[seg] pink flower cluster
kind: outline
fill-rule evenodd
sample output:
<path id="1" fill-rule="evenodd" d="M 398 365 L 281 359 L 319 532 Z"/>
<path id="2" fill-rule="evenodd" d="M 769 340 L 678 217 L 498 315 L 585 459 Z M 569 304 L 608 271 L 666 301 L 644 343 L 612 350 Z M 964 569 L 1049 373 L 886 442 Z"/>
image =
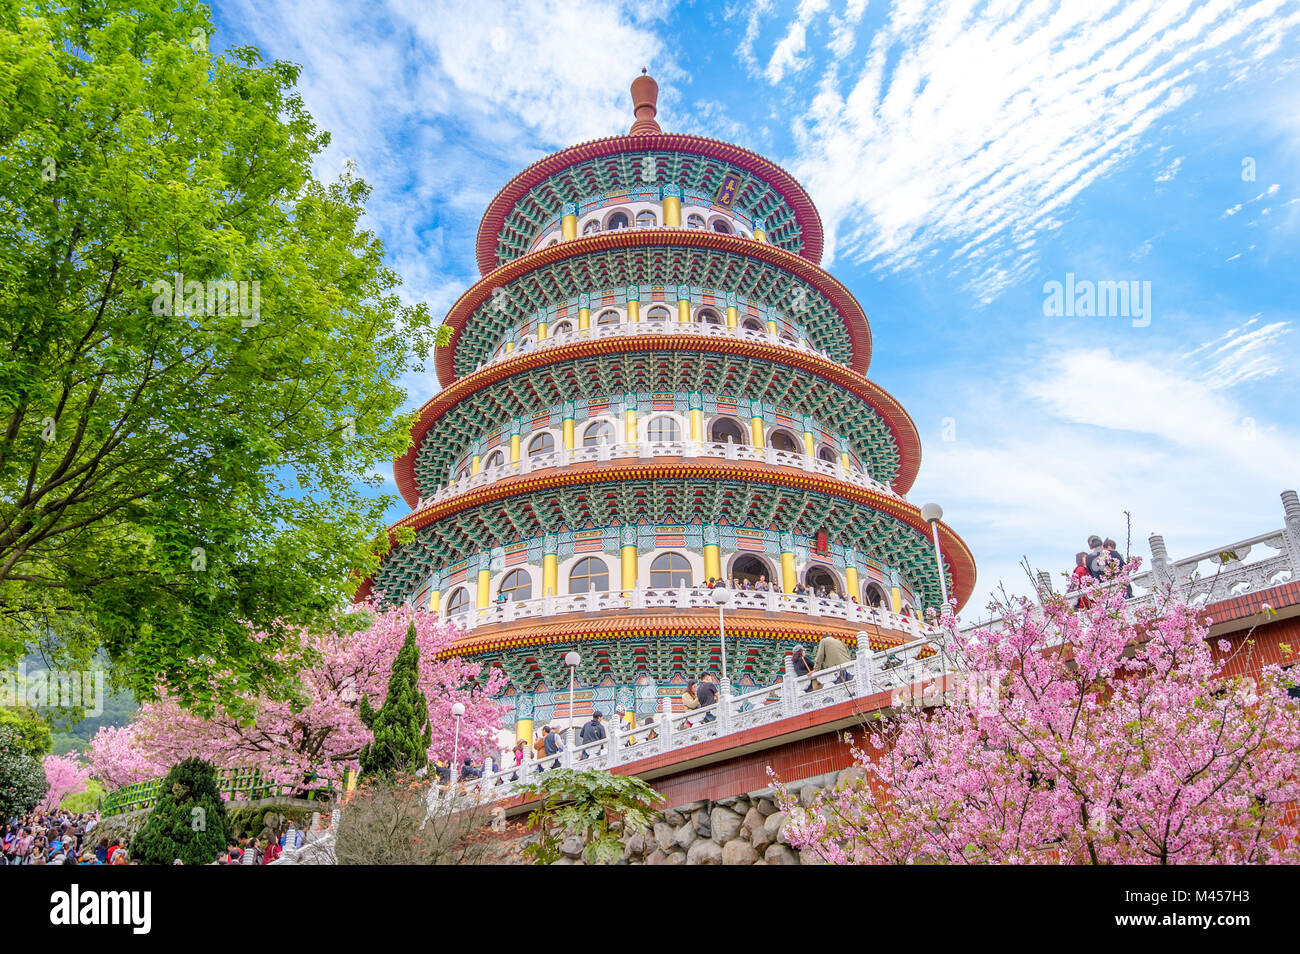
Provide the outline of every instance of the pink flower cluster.
<path id="1" fill-rule="evenodd" d="M 160 777 L 176 762 L 197 755 L 219 766 L 259 768 L 267 780 L 296 786 L 313 773 L 316 780 L 304 788 L 340 780 L 371 736 L 357 714 L 364 695 L 376 709 L 384 703 L 392 664 L 413 620 L 420 653 L 420 685 L 428 700 L 432 735 L 430 759 L 451 760 L 455 723 L 450 710 L 456 701 L 466 705 L 460 725 L 460 753 L 477 759 L 495 750 L 503 708 L 491 700 L 504 686 L 505 676 L 498 669 L 482 679 L 479 665 L 455 657 L 438 658 L 461 634 L 434 615 L 403 606 L 381 611 L 369 603 L 357 609 L 364 626 L 357 632 L 301 633 L 291 653 L 306 649 L 313 661 L 300 670 L 295 699 L 281 700 L 255 692 L 228 701 L 224 710 L 207 717 L 185 710 L 168 696 L 144 705 L 129 726 L 99 730 L 88 749 L 94 775 L 114 787 Z"/>
<path id="2" fill-rule="evenodd" d="M 1250 677 L 1225 676 L 1230 657 L 1216 659 L 1197 611 L 1173 598 L 1132 615 L 1121 597 L 1128 569 L 1117 588 L 1088 587 L 1092 606 L 1077 611 L 1063 600 L 1042 607 L 1023 601 L 1002 609 L 1002 629 L 963 636 L 950 615 L 945 618 L 949 654 L 966 677 L 997 690 L 993 700 L 950 693 L 948 705 L 907 707 L 867 729 L 868 744 L 854 751 L 861 779 L 822 793 L 808 809 L 786 796 L 782 807 L 790 813 L 788 838 L 807 855 L 833 863 L 1293 863 L 1300 859 L 1300 705 L 1287 694 L 1288 681 L 1279 667 L 1244 663 Z M 1237 639 L 1234 655 L 1253 653 L 1253 640 Z"/>
<path id="3" fill-rule="evenodd" d="M 48 788 L 45 796 L 38 806 L 40 812 L 53 812 L 66 797 L 85 791 L 90 779 L 90 770 L 74 756 L 45 755 L 43 765 Z"/>

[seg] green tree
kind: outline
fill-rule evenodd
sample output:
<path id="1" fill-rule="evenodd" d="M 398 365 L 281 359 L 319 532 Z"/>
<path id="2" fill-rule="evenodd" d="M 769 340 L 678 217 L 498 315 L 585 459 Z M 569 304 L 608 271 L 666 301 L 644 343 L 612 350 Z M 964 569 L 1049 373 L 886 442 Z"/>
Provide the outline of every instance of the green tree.
<path id="1" fill-rule="evenodd" d="M 0 708 L 0 726 L 6 727 L 14 731 L 14 744 L 27 753 L 38 758 L 52 751 L 53 743 L 53 736 L 51 728 L 39 712 L 25 705 L 23 706 Z"/>
<path id="2" fill-rule="evenodd" d="M 210 52 L 214 28 L 207 9 L 193 0 L 81 0 L 72 4 L 0 0 L 0 603 L 0 664 L 12 664 L 28 641 L 48 634 L 88 655 L 102 642 L 139 697 L 152 697 L 161 681 L 193 707 L 208 708 L 250 686 L 283 687 L 297 667 L 281 650 L 288 627 L 321 623 L 379 559 L 375 531 L 390 500 L 374 494 L 376 466 L 406 449 L 410 421 L 394 415 L 405 395 L 390 383 L 429 353 L 428 312 L 401 306 L 379 240 L 358 226 L 369 188 L 349 172 L 336 182 L 320 183 L 310 172 L 329 135 L 316 129 L 294 88 L 299 68 L 284 62 L 265 63 L 250 46 Z"/>
<path id="3" fill-rule="evenodd" d="M 413 621 L 393 664 L 384 703 L 376 713 L 364 696 L 359 707 L 361 720 L 373 732 L 373 740 L 364 747 L 359 758 L 361 773 L 365 776 L 389 776 L 400 772 L 412 774 L 427 766 L 427 753 L 431 740 L 427 698 L 419 686 L 419 651 L 416 641 L 416 629 Z"/>
<path id="4" fill-rule="evenodd" d="M 527 797 L 540 799 L 540 804 L 527 816 L 528 827 L 539 830 L 539 840 L 524 848 L 524 854 L 536 863 L 547 864 L 558 859 L 560 838 L 567 833 L 582 838 L 587 863 L 613 863 L 623 855 L 622 837 L 642 832 L 650 827 L 654 806 L 663 802 L 663 796 L 638 777 L 617 775 L 601 770 L 554 769 L 545 772 L 541 781 L 523 786 L 518 790 Z"/>
<path id="5" fill-rule="evenodd" d="M 159 786 L 157 798 L 144 824 L 131 841 L 130 856 L 143 864 L 173 864 L 178 857 L 185 865 L 205 865 L 211 863 L 226 846 L 227 818 L 225 805 L 220 795 L 213 765 L 198 758 L 190 758 L 172 767 Z"/>
<path id="6" fill-rule="evenodd" d="M 0 818 L 7 818 L 31 812 L 44 796 L 48 787 L 41 759 L 27 747 L 27 743 L 11 725 L 3 724 L 0 728 Z"/>

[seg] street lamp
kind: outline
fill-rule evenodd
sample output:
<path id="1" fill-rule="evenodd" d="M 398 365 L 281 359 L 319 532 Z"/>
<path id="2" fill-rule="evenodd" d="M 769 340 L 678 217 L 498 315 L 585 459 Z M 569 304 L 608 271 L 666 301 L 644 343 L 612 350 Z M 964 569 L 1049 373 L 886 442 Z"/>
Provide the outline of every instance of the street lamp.
<path id="1" fill-rule="evenodd" d="M 570 672 L 569 707 L 569 736 L 568 740 L 570 749 L 576 744 L 576 738 L 574 722 L 574 700 L 576 669 L 581 661 L 580 655 L 575 651 L 569 651 L 565 657 L 565 663 L 568 667 Z"/>
<path id="2" fill-rule="evenodd" d="M 716 587 L 710 592 L 714 602 L 718 605 L 719 617 L 720 640 L 722 663 L 722 686 L 729 686 L 729 682 L 726 655 L 724 608 L 731 605 L 732 599 L 730 591 L 723 587 Z"/>
<path id="3" fill-rule="evenodd" d="M 453 761 L 449 775 L 450 779 L 453 784 L 458 780 L 459 766 L 459 731 L 462 718 L 465 712 L 465 707 L 463 703 L 457 702 L 451 706 L 451 713 L 455 720 L 454 743 Z"/>
<path id="4" fill-rule="evenodd" d="M 938 523 L 943 515 L 942 508 L 936 503 L 927 503 L 921 509 L 921 516 L 931 525 L 937 567 L 942 598 L 941 616 L 948 608 L 948 595 L 939 536 Z"/>

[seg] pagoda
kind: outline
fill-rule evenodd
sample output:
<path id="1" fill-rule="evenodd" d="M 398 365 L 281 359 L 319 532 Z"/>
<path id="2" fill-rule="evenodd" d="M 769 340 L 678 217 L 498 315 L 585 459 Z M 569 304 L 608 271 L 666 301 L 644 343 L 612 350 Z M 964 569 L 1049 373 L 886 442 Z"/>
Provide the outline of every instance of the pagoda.
<path id="1" fill-rule="evenodd" d="M 518 737 L 531 739 L 534 726 L 618 712 L 629 724 L 654 712 L 705 671 L 722 673 L 736 692 L 778 681 L 794 644 L 813 649 L 824 635 L 881 650 L 918 639 L 922 613 L 947 597 L 961 607 L 974 589 L 975 562 L 961 538 L 906 499 L 921 460 L 917 429 L 897 401 L 867 378 L 873 342 L 864 309 L 844 286 L 818 265 L 824 240 L 819 215 L 805 190 L 785 171 L 752 152 L 714 139 L 663 132 L 656 120 L 658 85 L 644 73 L 631 84 L 635 119 L 628 134 L 586 142 L 547 156 L 520 172 L 490 202 L 476 237 L 480 278 L 449 310 L 435 361 L 442 388 L 417 414 L 410 448 L 395 464 L 398 488 L 413 510 L 390 529 L 391 550 L 357 596 L 426 607 L 464 630 L 453 652 L 507 672 L 506 704 Z M 725 599 L 707 586 L 726 580 Z M 400 527 L 415 532 L 411 542 L 399 542 Z"/>

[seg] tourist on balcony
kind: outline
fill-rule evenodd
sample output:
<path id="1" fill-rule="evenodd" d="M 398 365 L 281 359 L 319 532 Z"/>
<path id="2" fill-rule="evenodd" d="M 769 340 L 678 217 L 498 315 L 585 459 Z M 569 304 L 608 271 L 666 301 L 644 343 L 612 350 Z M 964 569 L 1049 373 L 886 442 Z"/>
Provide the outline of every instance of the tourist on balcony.
<path id="1" fill-rule="evenodd" d="M 813 667 L 815 671 L 821 671 L 848 663 L 851 659 L 851 654 L 845 643 L 833 636 L 823 636 L 818 645 Z M 847 669 L 841 669 L 832 682 L 841 683 L 848 681 L 851 677 Z"/>
<path id="2" fill-rule="evenodd" d="M 700 706 L 697 694 L 697 684 L 695 680 L 688 680 L 686 687 L 681 699 L 683 709 L 688 711 L 696 709 Z M 689 727 L 689 721 L 686 726 Z"/>
<path id="3" fill-rule="evenodd" d="M 1088 566 L 1089 553 L 1080 551 L 1076 556 L 1076 566 L 1071 576 L 1068 591 L 1075 591 L 1083 588 L 1085 580 L 1093 579 Z M 1091 607 L 1091 601 L 1081 595 L 1076 602 L 1076 608 L 1085 609 Z"/>
<path id="4" fill-rule="evenodd" d="M 603 713 L 598 710 L 593 713 L 591 720 L 584 724 L 580 732 L 580 741 L 584 746 L 606 738 L 606 730 L 602 724 Z M 580 757 L 581 761 L 587 759 L 591 752 L 584 749 Z"/>
<path id="5" fill-rule="evenodd" d="M 713 706 L 717 700 L 718 691 L 717 678 L 711 672 L 702 675 L 700 680 L 696 687 L 696 698 L 701 709 Z M 713 711 L 708 711 L 702 721 L 706 723 L 714 721 L 715 717 Z"/>
<path id="6" fill-rule="evenodd" d="M 557 756 L 563 749 L 560 738 L 560 733 L 555 731 L 549 726 L 544 728 L 545 737 L 544 740 L 544 752 L 546 756 Z M 560 768 L 560 761 L 557 757 L 550 767 L 555 768 Z"/>
<path id="7" fill-rule="evenodd" d="M 513 749 L 514 765 L 517 766 L 521 765 L 525 758 L 528 745 L 527 739 L 519 739 L 516 743 Z"/>
<path id="8" fill-rule="evenodd" d="M 796 645 L 791 651 L 792 663 L 796 677 L 810 676 L 813 670 L 806 661 L 804 645 Z M 821 688 L 821 683 L 813 677 L 804 691 L 810 692 Z"/>
<path id="9" fill-rule="evenodd" d="M 1104 563 L 1105 557 L 1102 538 L 1096 535 L 1088 537 L 1088 551 L 1086 559 L 1086 567 L 1089 574 L 1096 580 L 1101 581 L 1104 576 Z"/>

